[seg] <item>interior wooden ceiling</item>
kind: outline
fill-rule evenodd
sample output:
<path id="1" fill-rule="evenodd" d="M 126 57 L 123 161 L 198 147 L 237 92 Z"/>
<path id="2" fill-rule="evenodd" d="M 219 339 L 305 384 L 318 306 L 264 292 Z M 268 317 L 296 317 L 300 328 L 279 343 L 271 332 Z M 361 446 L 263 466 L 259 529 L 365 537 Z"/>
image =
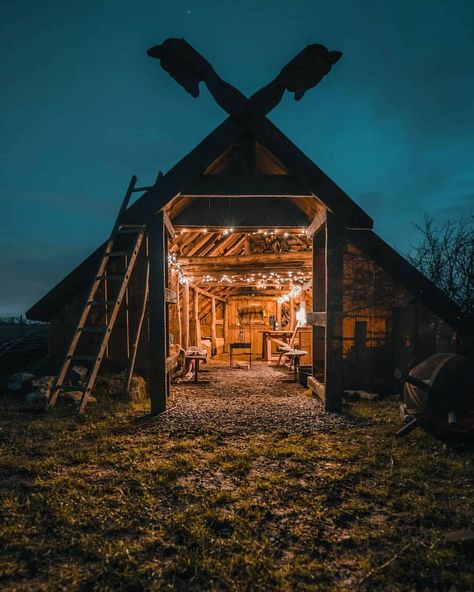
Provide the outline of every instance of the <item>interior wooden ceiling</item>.
<path id="1" fill-rule="evenodd" d="M 262 292 L 262 283 L 266 285 L 266 290 L 280 292 L 284 289 L 290 289 L 293 280 L 304 281 L 311 275 L 311 240 L 307 238 L 304 232 L 273 231 L 231 232 L 227 229 L 216 231 L 203 231 L 183 230 L 177 232 L 175 240 L 171 242 L 169 251 L 172 258 L 178 262 L 181 272 L 196 285 L 207 290 L 211 293 L 222 296 L 245 292 Z M 285 282 L 278 282 L 273 273 L 285 278 Z M 227 283 L 231 277 L 232 283 Z"/>

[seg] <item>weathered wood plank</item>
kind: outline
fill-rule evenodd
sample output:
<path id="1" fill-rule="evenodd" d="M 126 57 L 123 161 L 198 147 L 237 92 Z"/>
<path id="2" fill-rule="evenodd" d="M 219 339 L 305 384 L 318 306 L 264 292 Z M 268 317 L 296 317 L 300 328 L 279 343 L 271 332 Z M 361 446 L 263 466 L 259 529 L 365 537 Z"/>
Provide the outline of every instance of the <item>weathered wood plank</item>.
<path id="1" fill-rule="evenodd" d="M 307 380 L 307 386 L 323 401 L 325 401 L 326 396 L 325 395 L 325 385 L 317 380 L 314 376 L 309 376 Z"/>

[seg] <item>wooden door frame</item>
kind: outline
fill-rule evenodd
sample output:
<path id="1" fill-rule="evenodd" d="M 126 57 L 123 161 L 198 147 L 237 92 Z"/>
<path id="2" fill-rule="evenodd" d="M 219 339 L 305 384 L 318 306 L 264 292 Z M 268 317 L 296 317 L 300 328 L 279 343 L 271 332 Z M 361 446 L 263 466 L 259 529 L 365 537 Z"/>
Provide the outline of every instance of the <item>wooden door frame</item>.
<path id="1" fill-rule="evenodd" d="M 343 371 L 343 266 L 345 243 L 345 228 L 332 212 L 326 210 L 325 215 L 321 216 L 319 225 L 313 229 L 313 312 L 308 313 L 307 318 L 308 323 L 313 327 L 312 335 L 313 353 L 313 374 L 308 380 L 308 385 L 324 402 L 325 411 L 340 412 L 342 405 Z M 316 354 L 322 336 L 324 340 L 324 380 L 320 380 L 322 374 L 317 366 Z"/>

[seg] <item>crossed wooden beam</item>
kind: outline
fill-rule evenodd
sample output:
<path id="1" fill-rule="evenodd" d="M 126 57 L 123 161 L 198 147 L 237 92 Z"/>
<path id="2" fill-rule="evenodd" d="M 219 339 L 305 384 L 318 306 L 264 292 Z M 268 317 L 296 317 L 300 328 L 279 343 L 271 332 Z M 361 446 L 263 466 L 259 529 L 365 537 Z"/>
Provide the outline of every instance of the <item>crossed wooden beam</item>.
<path id="1" fill-rule="evenodd" d="M 256 140 L 270 148 L 277 158 L 283 159 L 290 169 L 299 170 L 299 180 L 303 187 L 320 197 L 327 207 L 342 218 L 349 228 L 372 228 L 373 223 L 369 216 L 343 192 L 340 188 L 265 117 L 281 100 L 285 91 L 293 92 L 295 100 L 300 100 L 307 90 L 317 85 L 342 55 L 339 51 L 329 51 L 325 46 L 317 44 L 309 45 L 284 66 L 276 78 L 249 98 L 220 78 L 211 65 L 183 39 L 170 38 L 163 43 L 148 50 L 148 56 L 159 59 L 162 67 L 188 92 L 194 97 L 199 96 L 199 82 L 204 82 L 216 101 L 230 116 L 160 179 L 157 183 L 129 208 L 126 215 L 131 222 L 146 224 L 175 196 L 183 190 L 183 180 L 190 182 L 199 177 L 207 166 L 221 155 L 224 149 L 238 140 L 245 131 L 250 132 Z"/>
<path id="2" fill-rule="evenodd" d="M 199 85 L 201 81 L 205 83 L 218 105 L 238 122 L 252 118 L 264 116 L 280 103 L 286 89 L 294 94 L 295 100 L 300 100 L 308 90 L 318 84 L 343 54 L 338 51 L 329 51 L 324 45 L 316 44 L 309 45 L 298 54 L 283 68 L 275 79 L 249 98 L 244 95 L 232 85 L 221 79 L 208 61 L 183 39 L 169 38 L 161 45 L 154 46 L 147 52 L 149 56 L 159 59 L 162 67 L 188 92 L 194 97 L 199 96 Z"/>

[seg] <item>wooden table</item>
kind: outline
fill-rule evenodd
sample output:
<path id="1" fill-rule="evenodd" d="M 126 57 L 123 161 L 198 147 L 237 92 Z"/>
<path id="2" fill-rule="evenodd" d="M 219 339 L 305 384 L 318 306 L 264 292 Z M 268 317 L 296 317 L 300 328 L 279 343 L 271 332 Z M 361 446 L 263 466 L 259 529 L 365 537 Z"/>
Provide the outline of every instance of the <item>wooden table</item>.
<path id="1" fill-rule="evenodd" d="M 298 380 L 298 370 L 300 365 L 300 361 L 301 357 L 307 355 L 307 351 L 293 349 L 283 353 L 283 355 L 290 358 L 290 362 L 293 363 L 294 369 L 294 381 L 297 382 Z M 290 368 L 291 370 L 291 363 Z"/>
<path id="2" fill-rule="evenodd" d="M 269 330 L 267 331 L 262 331 L 262 358 L 266 360 L 270 364 L 273 360 L 272 352 L 271 350 L 272 340 L 277 342 L 280 341 L 285 341 L 291 338 L 294 332 L 289 330 L 285 330 L 275 331 Z"/>
<path id="3" fill-rule="evenodd" d="M 245 353 L 250 356 L 249 357 L 249 366 L 251 369 L 252 353 L 251 346 L 251 342 L 233 342 L 229 344 L 230 350 L 230 367 L 232 370 L 233 366 L 233 350 L 236 349 L 248 349 L 251 351 Z"/>
<path id="4" fill-rule="evenodd" d="M 194 384 L 199 383 L 210 382 L 208 381 L 199 381 L 198 378 L 199 368 L 199 364 L 201 360 L 206 361 L 208 355 L 197 351 L 186 351 L 185 354 L 185 358 L 194 361 Z"/>

